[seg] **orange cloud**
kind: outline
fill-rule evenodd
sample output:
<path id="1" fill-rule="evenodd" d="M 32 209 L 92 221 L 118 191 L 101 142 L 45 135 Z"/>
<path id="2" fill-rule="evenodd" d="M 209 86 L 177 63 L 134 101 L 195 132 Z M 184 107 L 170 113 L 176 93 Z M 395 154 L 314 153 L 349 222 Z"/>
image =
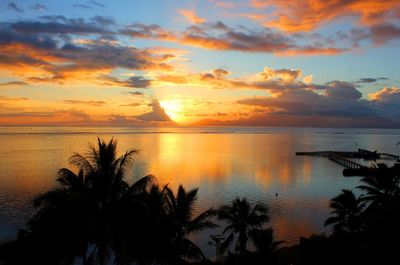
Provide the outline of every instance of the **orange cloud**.
<path id="1" fill-rule="evenodd" d="M 238 4 L 233 2 L 224 1 L 218 0 L 208 0 L 211 2 L 216 6 L 218 7 L 225 8 L 234 8 L 238 6 Z"/>
<path id="2" fill-rule="evenodd" d="M 323 24 L 332 21 L 341 17 L 349 17 L 357 19 L 358 22 L 364 25 L 370 25 L 394 18 L 396 17 L 396 12 L 399 12 L 400 4 L 399 0 L 389 0 L 385 1 L 377 0 L 356 0 L 352 1 L 342 0 L 306 0 L 302 1 L 280 0 L 252 0 L 251 5 L 256 8 L 261 8 L 273 6 L 275 10 L 271 15 L 272 19 L 264 23 L 264 26 L 275 27 L 288 32 L 310 31 L 319 27 Z"/>
<path id="3" fill-rule="evenodd" d="M 370 100 L 377 101 L 389 101 L 393 99 L 394 98 L 398 100 L 400 103 L 400 89 L 395 87 L 390 88 L 388 87 L 384 87 L 384 88 L 380 90 L 373 93 L 371 93 L 368 95 Z"/>
<path id="4" fill-rule="evenodd" d="M 205 23 L 206 21 L 205 19 L 198 16 L 195 12 L 196 11 L 184 9 L 180 9 L 179 11 L 178 9 L 178 13 L 185 17 L 190 23 L 197 24 Z"/>
<path id="5" fill-rule="evenodd" d="M 266 19 L 267 15 L 263 14 L 253 13 L 243 13 L 239 14 L 239 16 L 247 18 L 251 20 L 259 22 L 260 21 L 262 21 Z"/>

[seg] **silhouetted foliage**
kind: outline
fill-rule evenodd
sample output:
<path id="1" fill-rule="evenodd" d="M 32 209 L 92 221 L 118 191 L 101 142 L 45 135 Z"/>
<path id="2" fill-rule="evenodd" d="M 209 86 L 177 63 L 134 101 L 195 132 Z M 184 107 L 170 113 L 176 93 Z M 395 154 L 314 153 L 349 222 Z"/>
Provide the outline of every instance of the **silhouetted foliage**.
<path id="1" fill-rule="evenodd" d="M 330 236 L 314 235 L 308 238 L 301 237 L 298 246 L 281 248 L 283 242 L 274 240 L 273 229 L 263 227 L 269 220 L 267 205 L 258 202 L 253 208 L 246 199 L 235 198 L 231 204 L 222 206 L 216 211 L 211 208 L 194 217 L 194 210 L 198 189 L 186 190 L 181 184 L 175 193 L 168 185 L 160 186 L 153 175 L 147 175 L 130 185 L 125 178 L 136 153 L 133 149 L 118 157 L 116 140 L 112 139 L 107 143 L 99 139 L 96 146 L 90 145 L 86 155 L 74 154 L 69 161 L 74 169 L 63 168 L 58 171 L 58 187 L 35 197 L 33 204 L 37 211 L 29 221 L 26 229 L 20 230 L 15 240 L 0 244 L 0 264 L 5 265 L 39 264 L 44 265 L 96 264 L 105 265 L 152 264 L 156 265 L 211 264 L 240 265 L 244 264 L 315 265 L 324 264 L 328 265 L 349 264 L 355 265 L 388 264 L 397 258 L 397 244 L 393 244 L 392 239 L 400 238 L 400 164 L 390 167 L 379 163 L 374 170 L 374 174 L 362 178 L 358 189 L 362 194 L 358 197 L 350 190 L 345 189 L 330 201 L 331 215 L 324 224 L 333 226 L 333 232 Z M 212 219 L 216 214 L 225 226 L 221 234 L 211 236 L 210 244 L 216 248 L 216 261 L 207 260 L 202 251 L 189 237 L 193 233 L 216 227 Z"/>
<path id="2" fill-rule="evenodd" d="M 388 167 L 382 164 L 378 164 L 373 175 L 366 176 L 361 179 L 362 185 L 356 187 L 361 191 L 362 195 L 357 198 L 352 191 L 346 190 L 331 200 L 332 216 L 324 222 L 327 225 L 334 224 L 334 233 L 328 237 L 320 237 L 302 238 L 300 241 L 300 249 L 299 264 L 360 264 L 364 265 L 371 264 L 392 264 L 394 260 L 398 260 L 397 253 L 397 244 L 393 244 L 392 239 L 400 237 L 400 206 L 399 163 L 392 167 Z"/>
<path id="3" fill-rule="evenodd" d="M 341 194 L 332 199 L 330 203 L 330 207 L 334 210 L 330 213 L 335 215 L 329 218 L 325 221 L 325 225 L 333 225 L 335 232 L 344 232 L 353 233 L 361 231 L 362 219 L 362 213 L 365 206 L 365 203 L 362 202 L 362 198 L 360 197 L 357 198 L 352 191 L 343 189 Z"/>
<path id="4" fill-rule="evenodd" d="M 153 176 L 147 175 L 131 185 L 126 182 L 126 174 L 137 150 L 130 150 L 117 158 L 117 143 L 113 138 L 107 143 L 99 139 L 97 145 L 90 145 L 86 155 L 74 154 L 70 159 L 70 164 L 77 168 L 77 173 L 70 169 L 64 168 L 59 170 L 57 180 L 60 185 L 56 188 L 38 196 L 33 203 L 38 210 L 28 224 L 28 230 L 21 231 L 16 241 L 2 244 L 0 251 L 6 253 L 4 260 L 6 264 L 35 264 L 72 264 L 80 259 L 83 264 L 147 264 L 155 262 L 159 264 L 186 264 L 188 259 L 199 260 L 205 258 L 200 249 L 186 237 L 191 233 L 216 226 L 208 220 L 215 212 L 211 209 L 193 218 L 193 206 L 196 199 L 197 189 L 186 191 L 181 185 L 176 196 L 167 186 L 160 189 Z M 25 256 L 18 255 L 21 250 Z"/>
<path id="5" fill-rule="evenodd" d="M 250 233 L 254 229 L 262 229 L 263 224 L 269 221 L 268 210 L 267 206 L 261 203 L 257 203 L 252 209 L 248 201 L 245 199 L 236 198 L 230 205 L 221 206 L 218 211 L 218 219 L 225 221 L 227 225 L 223 231 L 223 235 L 226 235 L 226 239 L 221 246 L 221 252 L 225 253 L 229 248 L 237 236 L 235 247 L 235 251 L 239 251 L 243 255 L 247 249 L 247 243 Z"/>

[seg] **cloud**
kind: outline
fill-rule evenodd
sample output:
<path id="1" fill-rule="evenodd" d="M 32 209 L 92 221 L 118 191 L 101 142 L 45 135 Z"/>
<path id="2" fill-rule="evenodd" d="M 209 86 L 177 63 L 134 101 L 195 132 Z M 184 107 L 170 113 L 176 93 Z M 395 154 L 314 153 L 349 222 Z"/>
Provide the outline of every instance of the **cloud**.
<path id="1" fill-rule="evenodd" d="M 168 115 L 166 114 L 164 109 L 163 109 L 158 101 L 154 100 L 151 105 L 152 109 L 153 110 L 149 112 L 141 115 L 135 116 L 135 118 L 142 121 L 151 122 L 172 122 L 172 121 Z"/>
<path id="2" fill-rule="evenodd" d="M 40 11 L 44 11 L 49 9 L 45 6 L 45 5 L 37 3 L 29 7 L 33 10 Z"/>
<path id="3" fill-rule="evenodd" d="M 233 2 L 224 1 L 218 0 L 209 0 L 209 1 L 214 3 L 215 5 L 216 6 L 222 8 L 234 8 L 238 6 L 238 4 Z"/>
<path id="4" fill-rule="evenodd" d="M 341 99 L 350 99 L 357 100 L 361 98 L 362 94 L 358 91 L 354 85 L 354 84 L 348 82 L 342 81 L 332 81 L 328 83 L 328 87 L 325 91 L 325 96 L 330 97 Z"/>
<path id="5" fill-rule="evenodd" d="M 0 101 L 25 101 L 29 100 L 29 98 L 23 97 L 15 97 L 1 96 L 0 94 Z"/>
<path id="6" fill-rule="evenodd" d="M 372 100 L 381 101 L 386 101 L 392 98 L 392 96 L 398 97 L 400 94 L 400 92 L 398 88 L 393 87 L 391 88 L 386 87 L 376 92 L 369 94 L 369 96 Z"/>
<path id="7" fill-rule="evenodd" d="M 373 26 L 370 28 L 370 32 L 371 38 L 374 43 L 378 45 L 381 45 L 393 40 L 400 39 L 400 27 L 392 24 L 386 23 L 381 23 L 383 24 L 378 24 Z"/>
<path id="8" fill-rule="evenodd" d="M 302 75 L 302 74 L 301 70 L 284 69 L 280 69 L 276 70 L 266 67 L 265 67 L 262 73 L 259 74 L 259 78 L 260 77 L 265 80 L 277 80 L 287 82 L 292 82 Z"/>
<path id="9" fill-rule="evenodd" d="M 120 32 L 133 38 L 155 39 L 162 40 L 176 41 L 178 39 L 177 38 L 174 34 L 174 33 L 164 29 L 160 26 L 155 24 L 145 25 L 147 24 L 138 23 L 134 23 L 123 28 Z"/>
<path id="10" fill-rule="evenodd" d="M 347 127 L 400 128 L 400 89 L 395 87 L 390 88 L 386 87 L 376 92 L 369 95 L 369 100 L 361 99 L 361 94 L 356 88 L 354 84 L 342 81 L 331 81 L 326 86 L 322 94 L 315 90 L 300 89 L 296 90 L 285 90 L 276 96 L 247 98 L 238 100 L 237 104 L 244 106 L 250 110 L 250 117 L 223 121 L 213 120 L 202 120 L 195 125 L 237 125 L 278 126 L 301 126 L 330 127 Z"/>
<path id="11" fill-rule="evenodd" d="M 63 103 L 68 104 L 80 104 L 93 106 L 98 107 L 104 106 L 106 103 L 105 101 L 93 100 L 64 100 Z"/>
<path id="12" fill-rule="evenodd" d="M 90 82 L 99 83 L 99 77 L 109 74 L 114 69 L 119 68 L 133 70 L 147 70 L 170 71 L 173 67 L 165 62 L 173 60 L 173 55 L 121 45 L 117 42 L 107 41 L 115 35 L 106 27 L 114 25 L 114 20 L 104 17 L 96 16 L 89 21 L 82 19 L 68 19 L 62 16 L 44 16 L 38 21 L 21 21 L 13 23 L 0 23 L 0 68 L 16 75 L 22 76 L 31 82 L 48 82 L 65 83 L 69 81 L 84 80 Z M 119 84 L 124 86 L 137 87 L 146 87 L 150 85 L 149 81 L 138 76 Z M 76 36 L 90 36 L 90 41 L 77 40 Z M 92 37 L 98 35 L 98 39 Z"/>
<path id="13" fill-rule="evenodd" d="M 84 3 L 76 3 L 72 5 L 73 7 L 77 8 L 86 9 L 101 8 L 105 8 L 105 4 L 104 6 L 103 4 L 93 0 L 89 0 L 91 1 L 87 1 Z"/>
<path id="14" fill-rule="evenodd" d="M 87 9 L 92 9 L 92 6 L 90 6 L 86 4 L 73 4 L 72 6 L 76 8 Z"/>
<path id="15" fill-rule="evenodd" d="M 16 12 L 20 13 L 24 12 L 23 9 L 18 6 L 14 2 L 10 2 L 9 4 L 8 2 L 7 9 L 12 10 Z"/>
<path id="16" fill-rule="evenodd" d="M 160 81 L 170 83 L 179 84 L 183 84 L 188 83 L 188 81 L 185 77 L 178 75 L 160 75 L 162 76 L 157 76 L 157 80 Z"/>
<path id="17" fill-rule="evenodd" d="M 145 95 L 141 92 L 137 91 L 129 91 L 128 93 L 131 95 L 136 96 L 140 96 Z"/>
<path id="18" fill-rule="evenodd" d="M 9 81 L 11 82 L 6 82 L 0 83 L 0 87 L 16 86 L 21 86 L 28 85 L 28 83 L 21 81 Z"/>
<path id="19" fill-rule="evenodd" d="M 359 83 L 374 83 L 380 80 L 388 80 L 390 79 L 385 77 L 373 78 L 368 77 L 366 78 L 361 78 L 356 82 Z"/>
<path id="20" fill-rule="evenodd" d="M 135 107 L 142 106 L 142 104 L 140 103 L 139 103 L 136 102 L 127 104 L 121 105 L 118 106 L 125 107 Z"/>
<path id="21" fill-rule="evenodd" d="M 37 21 L 33 22 L 23 21 L 17 22 L 10 25 L 11 29 L 21 34 L 72 34 L 76 35 L 97 34 L 109 34 L 112 33 L 94 24 L 87 23 L 83 20 L 75 20 L 71 19 L 71 20 L 62 23 L 58 22 L 43 22 Z"/>
<path id="22" fill-rule="evenodd" d="M 105 76 L 101 78 L 104 82 L 104 85 L 119 86 L 137 88 L 146 88 L 150 86 L 151 86 L 152 82 L 153 81 L 145 78 L 146 77 L 139 76 L 135 76 L 131 77 L 126 80 L 121 80 L 117 78 L 110 76 Z"/>
<path id="23" fill-rule="evenodd" d="M 114 19 L 110 17 L 108 17 L 96 15 L 97 16 L 92 17 L 91 20 L 92 21 L 97 25 L 99 25 L 103 27 L 107 27 L 117 25 Z"/>
<path id="24" fill-rule="evenodd" d="M 87 1 L 88 3 L 94 6 L 101 7 L 101 8 L 105 8 L 105 5 L 96 1 L 92 0 L 91 1 Z"/>
<path id="25" fill-rule="evenodd" d="M 178 13 L 184 17 L 187 20 L 191 23 L 195 24 L 199 24 L 207 22 L 206 21 L 205 19 L 200 17 L 196 14 L 194 10 L 181 9 L 177 11 L 179 12 Z"/>
<path id="26" fill-rule="evenodd" d="M 286 0 L 252 0 L 250 4 L 258 10 L 261 8 L 273 8 L 273 12 L 269 15 L 270 19 L 264 23 L 267 26 L 272 26 L 282 30 L 291 32 L 308 31 L 314 30 L 322 25 L 340 18 L 350 18 L 356 21 L 356 23 L 369 26 L 373 24 L 380 23 L 388 19 L 396 19 L 396 11 L 398 12 L 400 5 L 397 0 L 388 0 L 383 2 L 379 0 L 356 0 L 348 1 L 344 0 L 336 1 L 314 0 L 298 1 L 294 1 L 289 4 Z"/>
<path id="27" fill-rule="evenodd" d="M 319 55 L 323 54 L 330 55 L 342 53 L 348 51 L 348 48 L 331 47 L 328 42 L 319 41 L 318 43 L 310 44 L 298 44 L 294 38 L 286 34 L 268 28 L 264 28 L 260 30 L 252 30 L 242 27 L 236 28 L 232 28 L 219 21 L 214 23 L 209 22 L 193 25 L 181 32 L 172 32 L 164 29 L 158 25 L 147 25 L 139 23 L 133 24 L 125 28 L 120 32 L 134 38 L 153 39 L 175 42 L 180 44 L 212 50 L 218 50 L 222 51 L 229 50 L 247 52 L 272 53 L 285 56 L 298 55 Z"/>
<path id="28" fill-rule="evenodd" d="M 163 83 L 171 83 L 179 85 L 184 84 L 188 84 L 201 86 L 216 89 L 237 89 L 260 90 L 264 90 L 273 93 L 280 93 L 286 90 L 296 90 L 305 89 L 322 91 L 329 88 L 332 88 L 332 84 L 317 84 L 310 82 L 309 76 L 306 78 L 308 82 L 304 82 L 301 78 L 302 74 L 301 70 L 286 69 L 284 68 L 275 70 L 266 66 L 263 71 L 252 76 L 244 78 L 231 78 L 229 70 L 223 69 L 213 69 L 207 72 L 193 73 L 185 73 L 165 75 L 156 75 L 154 82 L 159 85 L 163 85 Z"/>

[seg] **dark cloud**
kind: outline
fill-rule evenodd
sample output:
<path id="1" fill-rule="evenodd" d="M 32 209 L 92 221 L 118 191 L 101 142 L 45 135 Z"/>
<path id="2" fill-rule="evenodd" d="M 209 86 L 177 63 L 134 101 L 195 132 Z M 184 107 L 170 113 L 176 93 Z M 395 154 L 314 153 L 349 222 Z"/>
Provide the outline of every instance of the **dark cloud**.
<path id="1" fill-rule="evenodd" d="M 143 105 L 140 103 L 135 102 L 133 103 L 121 105 L 118 106 L 125 107 L 137 107 Z"/>
<path id="2" fill-rule="evenodd" d="M 253 114 L 250 118 L 233 120 L 226 122 L 222 121 L 220 125 L 247 125 L 270 126 L 306 126 L 347 127 L 400 127 L 400 89 L 396 88 L 384 88 L 374 93 L 370 94 L 370 100 L 361 99 L 361 93 L 355 88 L 354 84 L 341 81 L 332 81 L 327 84 L 328 88 L 322 94 L 311 90 L 287 90 L 275 97 L 257 97 L 238 100 L 237 103 L 249 107 L 253 107 Z M 215 121 L 202 121 L 203 125 L 214 125 Z"/>
<path id="3" fill-rule="evenodd" d="M 73 4 L 72 6 L 76 8 L 87 9 L 92 9 L 92 6 L 90 6 L 86 4 Z"/>
<path id="4" fill-rule="evenodd" d="M 17 32 L 8 25 L 0 24 L 0 45 L 15 44 L 23 44 L 30 45 L 37 48 L 46 49 L 55 49 L 57 46 L 57 41 L 49 36 L 42 34 L 22 34 Z"/>
<path id="5" fill-rule="evenodd" d="M 104 6 L 102 3 L 92 0 L 88 1 L 84 2 L 86 3 L 78 3 L 71 5 L 76 8 L 86 9 L 101 8 L 105 8 L 105 4 Z"/>
<path id="6" fill-rule="evenodd" d="M 361 83 L 373 83 L 377 81 L 379 79 L 375 78 L 362 78 L 356 82 Z"/>
<path id="7" fill-rule="evenodd" d="M 374 104 L 368 101 L 357 98 L 357 95 L 350 92 L 350 98 L 343 97 L 349 92 L 345 91 L 350 88 L 337 86 L 333 88 L 335 92 L 331 91 L 323 95 L 307 90 L 288 90 L 276 97 L 264 97 L 239 100 L 238 103 L 251 106 L 264 107 L 270 112 L 277 114 L 282 114 L 294 116 L 322 116 L 345 117 L 365 117 L 377 114 L 376 107 Z"/>
<path id="8" fill-rule="evenodd" d="M 380 80 L 389 80 L 389 78 L 384 77 L 381 77 L 377 78 L 361 78 L 355 83 L 374 83 Z"/>
<path id="9" fill-rule="evenodd" d="M 40 11 L 44 11 L 49 9 L 45 6 L 45 5 L 37 3 L 36 4 L 31 6 L 30 8 L 33 10 Z"/>
<path id="10" fill-rule="evenodd" d="M 347 48 L 340 48 L 332 47 L 321 41 L 315 44 L 301 45 L 296 43 L 295 39 L 283 33 L 275 31 L 269 28 L 265 28 L 258 31 L 251 30 L 243 27 L 237 28 L 231 28 L 221 22 L 211 23 L 207 22 L 188 27 L 184 32 L 172 32 L 165 29 L 158 25 L 137 23 L 131 25 L 122 30 L 121 33 L 128 35 L 134 38 L 155 39 L 171 41 L 190 46 L 213 50 L 231 50 L 249 52 L 274 53 L 292 55 L 303 54 L 307 55 L 320 54 L 336 54 L 344 52 L 348 50 Z"/>
<path id="11" fill-rule="evenodd" d="M 28 85 L 28 83 L 20 81 L 9 81 L 11 82 L 6 82 L 0 83 L 0 87 L 11 86 L 19 86 Z"/>
<path id="12" fill-rule="evenodd" d="M 3 101 L 24 101 L 29 100 L 29 98 L 23 97 L 15 97 L 1 96 L 0 94 L 0 100 Z"/>
<path id="13" fill-rule="evenodd" d="M 337 48 L 324 46 L 324 44 L 314 45 L 298 45 L 290 36 L 266 28 L 260 31 L 254 31 L 243 28 L 238 30 L 236 29 L 225 27 L 220 28 L 215 33 L 213 29 L 206 25 L 200 25 L 188 28 L 180 37 L 180 42 L 184 44 L 215 50 L 232 50 L 250 52 L 301 54 L 334 54 L 344 52 L 346 49 Z"/>
<path id="14" fill-rule="evenodd" d="M 23 9 L 18 6 L 17 5 L 16 3 L 12 2 L 10 2 L 9 4 L 8 2 L 7 9 L 12 10 L 16 12 L 22 13 L 23 11 L 24 13 Z"/>
<path id="15" fill-rule="evenodd" d="M 135 76 L 131 77 L 126 80 L 121 80 L 117 78 L 110 76 L 103 76 L 102 79 L 103 80 L 105 85 L 122 86 L 126 87 L 139 88 L 146 88 L 150 86 L 152 82 L 152 81 L 141 76 Z"/>
<path id="16" fill-rule="evenodd" d="M 105 5 L 99 2 L 92 0 L 91 1 L 87 1 L 88 3 L 94 6 L 101 7 L 101 8 L 105 8 Z"/>
<path id="17" fill-rule="evenodd" d="M 106 103 L 105 101 L 91 100 L 64 100 L 63 103 L 68 104 L 81 104 L 93 106 L 98 107 L 104 106 Z"/>
<path id="18" fill-rule="evenodd" d="M 107 31 L 103 28 L 96 25 L 87 23 L 82 19 L 72 19 L 62 23 L 58 22 L 40 22 L 36 21 L 34 22 L 22 21 L 11 24 L 10 28 L 19 33 L 24 34 L 71 34 L 75 35 L 98 34 L 111 34 L 111 32 Z"/>
<path id="19" fill-rule="evenodd" d="M 67 22 L 68 20 L 65 16 L 61 15 L 42 15 L 44 16 L 39 16 L 39 19 L 42 20 L 56 22 Z"/>
<path id="20" fill-rule="evenodd" d="M 129 91 L 128 93 L 131 95 L 136 96 L 140 96 L 145 95 L 141 92 L 137 91 Z"/>
<path id="21" fill-rule="evenodd" d="M 393 24 L 386 23 L 382 23 L 382 24 L 375 25 L 370 28 L 370 32 L 372 41 L 376 44 L 381 45 L 391 41 L 400 39 L 400 27 Z"/>
<path id="22" fill-rule="evenodd" d="M 152 107 L 152 111 L 138 116 L 135 116 L 135 118 L 142 121 L 151 122 L 172 122 L 172 121 L 168 115 L 166 114 L 164 109 L 163 109 L 158 101 L 154 100 L 151 105 Z"/>
<path id="23" fill-rule="evenodd" d="M 46 72 L 46 75 L 31 77 L 25 77 L 33 82 L 55 82 L 62 83 L 71 78 L 87 78 L 91 77 L 93 81 L 97 71 L 103 75 L 105 71 L 110 71 L 117 68 L 123 68 L 133 70 L 151 70 L 155 69 L 169 71 L 173 67 L 165 62 L 171 59 L 171 55 L 154 53 L 150 50 L 144 50 L 120 45 L 111 39 L 105 38 L 108 34 L 113 35 L 111 31 L 106 31 L 107 25 L 113 25 L 113 20 L 105 17 L 96 16 L 89 22 L 83 19 L 68 19 L 62 16 L 42 16 L 40 21 L 21 21 L 14 23 L 0 23 L 0 67 L 16 72 L 23 71 L 24 67 L 34 67 L 39 68 Z M 124 81 L 113 80 L 121 85 L 132 87 L 149 87 L 151 81 L 141 77 L 133 77 Z M 72 36 L 90 36 L 90 38 L 76 41 Z M 93 35 L 98 35 L 98 39 L 93 39 Z"/>
<path id="24" fill-rule="evenodd" d="M 109 17 L 101 16 L 97 15 L 91 18 L 91 19 L 94 23 L 103 27 L 107 27 L 116 25 L 116 23 L 114 19 Z"/>
<path id="25" fill-rule="evenodd" d="M 127 81 L 127 83 L 129 87 L 142 88 L 146 88 L 150 86 L 151 84 L 151 80 L 145 79 L 144 77 L 138 76 L 132 76 L 134 77 L 130 77 Z"/>
<path id="26" fill-rule="evenodd" d="M 121 34 L 127 35 L 133 38 L 154 39 L 165 40 L 175 41 L 177 38 L 174 33 L 164 29 L 160 26 L 155 24 L 149 24 L 135 23 L 128 26 L 127 26 L 121 30 L 120 31 Z"/>
<path id="27" fill-rule="evenodd" d="M 332 81 L 328 83 L 328 88 L 325 89 L 325 95 L 328 97 L 332 97 L 340 99 L 347 99 L 356 100 L 360 99 L 362 95 L 360 91 L 358 91 L 353 83 L 351 83 L 343 81 Z"/>
<path id="28" fill-rule="evenodd" d="M 54 116 L 54 112 L 33 112 L 23 111 L 21 112 L 14 112 L 8 113 L 6 112 L 0 113 L 0 117 L 5 118 L 12 118 L 21 117 L 19 118 L 28 117 L 30 118 L 35 117 L 52 117 Z"/>

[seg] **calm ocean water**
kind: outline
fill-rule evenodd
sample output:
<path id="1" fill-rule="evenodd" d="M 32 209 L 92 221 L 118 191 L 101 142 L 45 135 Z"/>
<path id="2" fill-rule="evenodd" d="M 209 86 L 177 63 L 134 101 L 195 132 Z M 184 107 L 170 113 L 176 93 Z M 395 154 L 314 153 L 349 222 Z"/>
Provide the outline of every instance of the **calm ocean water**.
<path id="1" fill-rule="evenodd" d="M 0 240 L 15 237 L 18 228 L 22 228 L 27 219 L 33 212 L 31 201 L 34 196 L 54 187 L 57 169 L 68 166 L 67 159 L 75 152 L 84 153 L 89 142 L 95 142 L 97 136 L 107 140 L 114 136 L 118 141 L 118 146 L 121 153 L 132 147 L 140 151 L 127 180 L 133 181 L 147 174 L 155 174 L 160 184 L 167 184 L 176 189 L 180 183 L 189 188 L 199 187 L 198 211 L 228 203 L 235 197 L 246 197 L 252 202 L 264 201 L 270 208 L 271 221 L 270 225 L 274 227 L 277 238 L 290 244 L 298 242 L 299 236 L 307 236 L 315 232 L 330 232 L 322 224 L 329 214 L 328 204 L 330 199 L 336 195 L 344 188 L 353 188 L 358 185 L 358 178 L 345 178 L 341 175 L 343 168 L 325 158 L 317 157 L 295 156 L 296 151 L 336 150 L 346 151 L 361 148 L 399 154 L 400 130 L 356 129 L 264 128 L 239 127 L 165 128 L 125 128 L 37 127 L 0 127 Z M 213 252 L 207 244 L 209 234 L 219 233 L 218 229 L 196 236 L 196 240 L 209 256 Z"/>

